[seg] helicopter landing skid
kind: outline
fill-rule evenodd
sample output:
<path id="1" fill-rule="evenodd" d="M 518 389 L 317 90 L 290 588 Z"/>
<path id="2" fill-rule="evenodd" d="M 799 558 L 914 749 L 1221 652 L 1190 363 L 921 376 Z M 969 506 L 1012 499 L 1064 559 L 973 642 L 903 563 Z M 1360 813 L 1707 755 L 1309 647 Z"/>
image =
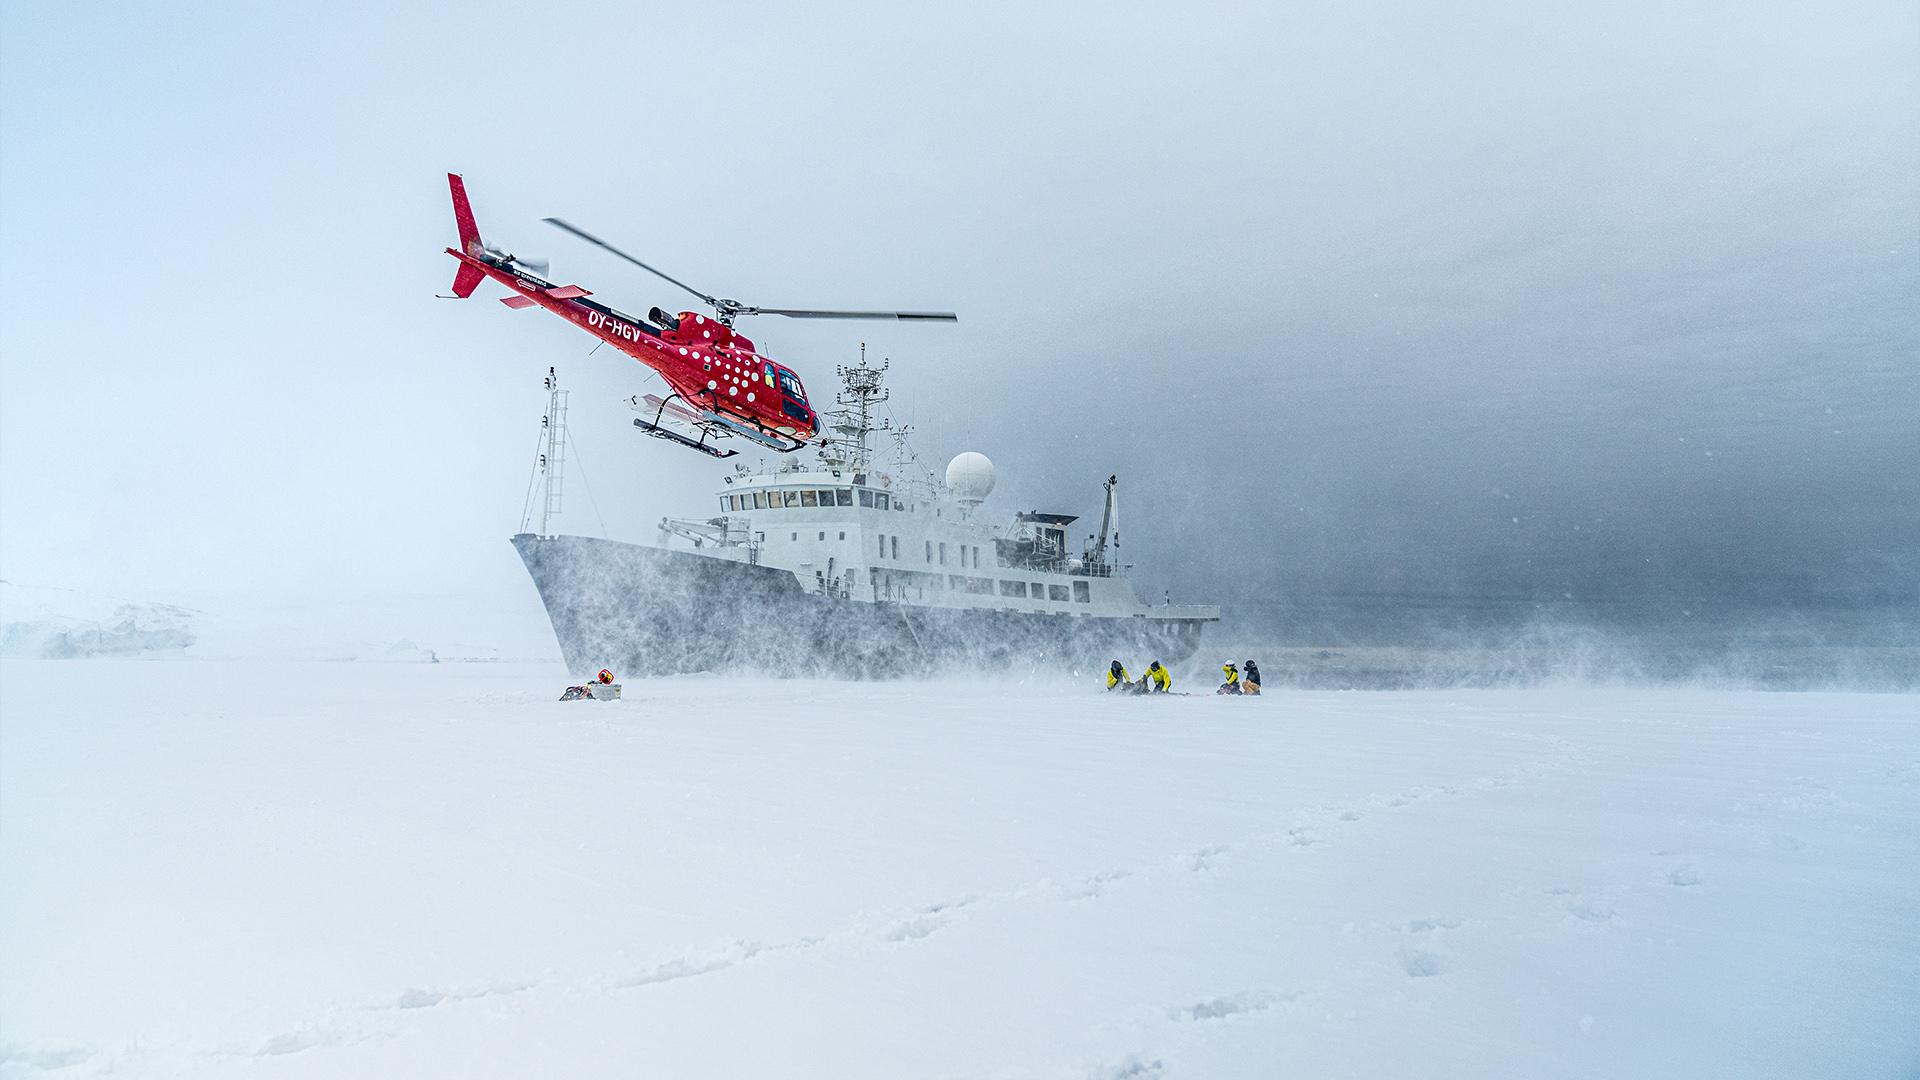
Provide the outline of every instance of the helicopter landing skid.
<path id="1" fill-rule="evenodd" d="M 663 439 L 720 459 L 736 456 L 738 451 L 711 445 L 707 440 L 716 433 L 696 415 L 668 399 L 663 401 L 649 394 L 645 402 L 654 408 L 652 420 L 636 417 L 633 422 L 635 427 L 650 436 Z M 684 423 L 700 430 L 700 435 L 697 440 L 669 426 L 670 422 Z M 725 438 L 728 433 L 720 432 L 717 437 Z"/>
<path id="2" fill-rule="evenodd" d="M 699 443 L 693 443 L 684 437 L 675 441 L 687 442 L 696 449 L 719 456 L 733 456 L 737 451 L 720 454 L 705 444 L 708 436 L 718 439 L 737 436 L 780 453 L 790 453 L 806 445 L 806 441 L 769 432 L 754 424 L 742 422 L 717 411 L 696 407 L 676 393 L 664 399 L 652 394 L 631 400 L 633 407 L 640 410 L 653 410 L 654 416 L 651 425 L 636 421 L 636 426 L 664 428 L 666 418 L 703 432 Z"/>

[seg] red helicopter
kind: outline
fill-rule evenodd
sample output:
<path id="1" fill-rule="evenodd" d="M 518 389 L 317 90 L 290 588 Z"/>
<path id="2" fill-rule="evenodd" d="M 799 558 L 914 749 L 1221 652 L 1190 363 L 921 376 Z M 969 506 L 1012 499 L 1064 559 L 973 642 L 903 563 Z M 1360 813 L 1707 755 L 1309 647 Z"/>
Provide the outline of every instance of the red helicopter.
<path id="1" fill-rule="evenodd" d="M 551 217 L 543 220 L 656 275 L 701 299 L 715 311 L 712 317 L 685 310 L 674 316 L 655 306 L 643 320 L 587 298 L 592 293 L 578 285 L 557 286 L 544 278 L 548 264 L 512 255 L 482 242 L 460 174 L 448 174 L 460 249 L 445 249 L 460 262 L 452 288 L 454 297 L 467 298 L 488 276 L 515 291 L 501 301 L 514 310 L 538 305 L 570 321 L 661 374 L 672 392 L 665 398 L 645 396 L 653 418 L 633 421 L 644 432 L 722 459 L 738 453 L 712 444 L 735 435 L 781 453 L 796 451 L 819 434 L 820 423 L 800 380 L 789 368 L 757 353 L 753 341 L 733 330 L 734 319 L 742 315 L 779 315 L 793 318 L 958 321 L 952 312 L 846 311 L 759 307 L 702 293 L 565 221 Z"/>

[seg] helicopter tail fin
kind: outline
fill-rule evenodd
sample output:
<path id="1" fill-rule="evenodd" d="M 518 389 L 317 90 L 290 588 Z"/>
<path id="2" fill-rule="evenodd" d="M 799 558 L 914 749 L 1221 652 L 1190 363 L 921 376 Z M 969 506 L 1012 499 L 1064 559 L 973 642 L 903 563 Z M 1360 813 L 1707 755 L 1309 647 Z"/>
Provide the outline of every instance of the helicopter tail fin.
<path id="1" fill-rule="evenodd" d="M 461 251 L 469 255 L 479 255 L 484 249 L 462 178 L 459 174 L 449 173 L 448 178 Z M 484 271 L 463 261 L 456 274 L 452 288 L 454 296 L 468 298 L 484 278 Z"/>

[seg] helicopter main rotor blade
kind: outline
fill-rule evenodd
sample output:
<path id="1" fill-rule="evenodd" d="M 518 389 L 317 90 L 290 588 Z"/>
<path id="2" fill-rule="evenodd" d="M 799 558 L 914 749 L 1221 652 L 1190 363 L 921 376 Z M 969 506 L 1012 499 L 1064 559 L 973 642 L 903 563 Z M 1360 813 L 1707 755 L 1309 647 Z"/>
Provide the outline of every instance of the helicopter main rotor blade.
<path id="1" fill-rule="evenodd" d="M 712 306 L 719 306 L 717 298 L 704 293 L 680 281 L 603 240 L 561 219 L 550 217 L 543 220 L 547 223 L 601 248 L 679 287 Z"/>
<path id="2" fill-rule="evenodd" d="M 752 307 L 742 313 L 776 315 L 794 318 L 811 319 L 866 319 L 912 321 L 940 321 L 957 322 L 957 314 L 950 312 L 877 311 L 851 311 Z"/>

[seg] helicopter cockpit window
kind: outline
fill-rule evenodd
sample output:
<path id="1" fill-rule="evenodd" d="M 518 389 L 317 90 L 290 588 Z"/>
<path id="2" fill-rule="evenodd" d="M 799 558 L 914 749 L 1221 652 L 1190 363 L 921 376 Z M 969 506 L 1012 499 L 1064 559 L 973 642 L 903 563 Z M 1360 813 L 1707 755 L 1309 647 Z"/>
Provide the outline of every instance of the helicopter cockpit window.
<path id="1" fill-rule="evenodd" d="M 777 373 L 781 389 L 789 396 L 803 402 L 807 400 L 798 380 L 791 372 L 782 369 Z"/>

